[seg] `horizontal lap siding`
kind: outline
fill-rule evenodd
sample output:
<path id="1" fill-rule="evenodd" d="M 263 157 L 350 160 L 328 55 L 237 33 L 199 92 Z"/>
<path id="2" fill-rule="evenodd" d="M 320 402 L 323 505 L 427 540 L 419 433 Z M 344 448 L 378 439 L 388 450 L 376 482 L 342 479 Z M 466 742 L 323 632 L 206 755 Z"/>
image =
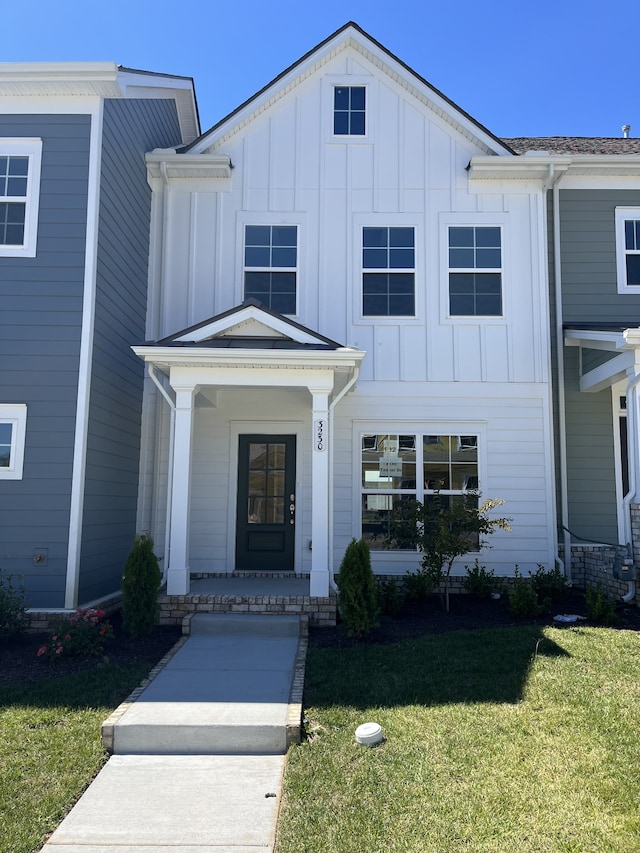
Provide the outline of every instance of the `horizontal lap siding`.
<path id="1" fill-rule="evenodd" d="M 37 252 L 36 258 L 0 258 L 0 403 L 27 403 L 28 411 L 23 479 L 19 481 L 0 481 L 0 568 L 5 572 L 23 575 L 30 607 L 63 607 L 67 558 L 70 502 L 84 277 L 90 126 L 89 115 L 45 115 L 19 116 L 1 115 L 0 137 L 41 137 L 43 145 Z M 32 560 L 36 549 L 48 549 L 47 564 L 36 566 Z"/>
<path id="2" fill-rule="evenodd" d="M 615 208 L 622 206 L 640 206 L 640 192 L 607 190 L 561 190 L 560 195 L 563 320 L 566 325 L 608 323 L 635 326 L 640 323 L 640 297 L 634 294 L 617 294 Z M 608 388 L 596 394 L 579 392 L 578 348 L 565 348 L 566 430 L 569 513 L 569 528 L 578 536 L 591 541 L 617 542 L 618 538 L 615 485 L 614 432 L 611 393 Z M 592 369 L 609 357 L 595 351 L 588 351 L 583 354 L 583 372 Z"/>
<path id="3" fill-rule="evenodd" d="M 96 306 L 94 333 L 80 579 L 80 601 L 88 601 L 117 590 L 120 585 L 123 566 L 136 534 L 136 527 L 143 365 L 129 347 L 145 339 L 145 327 L 150 214 L 150 190 L 147 183 L 144 153 L 154 148 L 174 145 L 181 139 L 173 101 L 155 100 L 105 101 L 98 243 Z"/>
<path id="4" fill-rule="evenodd" d="M 553 542 L 550 536 L 551 502 L 546 434 L 548 414 L 542 388 L 514 387 L 510 393 L 497 389 L 485 388 L 486 396 L 470 399 L 467 386 L 454 397 L 451 385 L 440 388 L 434 384 L 420 390 L 412 386 L 405 397 L 400 397 L 401 390 L 388 386 L 386 395 L 375 394 L 371 385 L 362 383 L 357 394 L 350 395 L 338 408 L 334 435 L 335 447 L 334 568 L 338 566 L 345 548 L 352 537 L 360 535 L 359 490 L 358 470 L 360 450 L 353 436 L 353 422 L 406 422 L 407 431 L 437 430 L 439 424 L 450 421 L 464 431 L 466 424 L 483 424 L 485 448 L 481 448 L 485 464 L 480 472 L 483 497 L 501 499 L 506 502 L 498 513 L 512 518 L 512 533 L 495 533 L 490 542 L 491 548 L 478 557 L 498 574 L 511 575 L 516 563 L 525 568 L 535 568 L 537 563 L 550 564 L 553 558 Z M 410 557 L 389 552 L 374 553 L 374 564 L 379 571 L 403 574 L 409 567 Z M 466 562 L 473 562 L 473 553 Z"/>

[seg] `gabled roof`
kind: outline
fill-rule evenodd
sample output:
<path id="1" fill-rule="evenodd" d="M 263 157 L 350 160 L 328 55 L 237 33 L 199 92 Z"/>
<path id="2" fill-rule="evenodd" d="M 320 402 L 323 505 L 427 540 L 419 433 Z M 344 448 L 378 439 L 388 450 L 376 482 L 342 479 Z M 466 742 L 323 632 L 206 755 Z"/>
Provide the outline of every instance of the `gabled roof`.
<path id="1" fill-rule="evenodd" d="M 240 305 L 149 345 L 161 347 L 178 347 L 264 349 L 333 350 L 344 349 L 341 345 L 270 309 L 253 299 L 249 299 Z"/>
<path id="2" fill-rule="evenodd" d="M 245 121 L 266 102 L 272 101 L 302 80 L 316 69 L 318 64 L 346 46 L 354 46 L 392 77 L 401 78 L 405 87 L 413 91 L 425 103 L 459 131 L 485 149 L 487 153 L 514 153 L 506 142 L 495 135 L 367 33 L 356 22 L 348 22 L 290 66 L 255 94 L 222 119 L 184 150 L 196 153 L 204 151 L 228 130 Z"/>

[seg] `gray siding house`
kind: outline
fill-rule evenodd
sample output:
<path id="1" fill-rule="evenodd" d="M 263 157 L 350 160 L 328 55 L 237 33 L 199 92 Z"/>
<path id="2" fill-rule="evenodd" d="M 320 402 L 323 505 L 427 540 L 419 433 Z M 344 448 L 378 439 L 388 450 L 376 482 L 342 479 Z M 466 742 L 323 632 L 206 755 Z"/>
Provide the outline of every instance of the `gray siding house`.
<path id="1" fill-rule="evenodd" d="M 545 151 L 552 166 L 547 184 L 549 273 L 551 296 L 552 350 L 559 526 L 568 568 L 581 550 L 597 544 L 631 546 L 633 539 L 631 504 L 636 502 L 640 448 L 638 437 L 638 390 L 640 372 L 640 138 L 565 138 L 509 139 L 512 149 L 530 157 Z"/>
<path id="2" fill-rule="evenodd" d="M 0 571 L 23 577 L 29 606 L 35 609 L 71 608 L 101 600 L 119 590 L 123 565 L 136 533 L 143 367 L 129 347 L 145 337 L 151 198 L 143 155 L 153 149 L 190 143 L 200 132 L 192 79 L 132 71 L 107 63 L 77 64 L 21 64 L 0 65 L 0 505 Z"/>

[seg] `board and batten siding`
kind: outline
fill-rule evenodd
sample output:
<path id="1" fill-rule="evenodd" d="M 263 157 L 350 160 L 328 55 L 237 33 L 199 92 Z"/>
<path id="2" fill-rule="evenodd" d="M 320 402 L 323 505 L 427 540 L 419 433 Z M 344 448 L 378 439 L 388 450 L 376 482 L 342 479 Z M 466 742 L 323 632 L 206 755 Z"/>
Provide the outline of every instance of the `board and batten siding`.
<path id="1" fill-rule="evenodd" d="M 640 191 L 580 189 L 560 189 L 560 224 L 563 320 L 565 324 L 597 325 L 602 323 L 636 326 L 640 324 L 640 296 L 635 294 L 618 294 L 617 287 L 615 208 L 623 206 L 640 206 Z M 578 348 L 565 347 L 566 426 L 569 527 L 576 535 L 587 541 L 618 542 L 617 502 L 615 488 L 614 430 L 611 391 L 606 389 L 597 393 L 580 393 Z M 582 370 L 597 366 L 603 356 L 588 351 Z"/>
<path id="2" fill-rule="evenodd" d="M 37 250 L 35 258 L 0 258 L 0 403 L 25 403 L 27 407 L 26 442 L 23 479 L 0 481 L 0 568 L 6 573 L 23 576 L 30 607 L 63 607 L 67 559 L 71 484 L 82 313 L 90 133 L 89 115 L 0 115 L 0 138 L 23 137 L 43 139 Z M 33 563 L 34 551 L 45 549 L 49 557 L 39 564 Z"/>
<path id="3" fill-rule="evenodd" d="M 80 570 L 79 599 L 89 601 L 119 590 L 124 564 L 136 535 L 136 524 L 144 364 L 131 352 L 131 345 L 144 341 L 148 274 L 151 191 L 147 182 L 144 153 L 157 147 L 167 147 L 180 143 L 180 132 L 174 100 L 105 100 L 104 105 L 97 262 L 95 319 L 93 343 Z"/>
<path id="4" fill-rule="evenodd" d="M 154 338 L 159 339 L 242 303 L 243 296 L 243 236 L 245 224 L 293 224 L 299 230 L 298 307 L 296 320 L 330 338 L 368 351 L 361 378 L 376 381 L 547 382 L 548 319 L 541 312 L 540 282 L 545 278 L 531 245 L 537 245 L 536 191 L 472 192 L 465 167 L 473 155 L 486 152 L 362 56 L 345 52 L 329 60 L 320 72 L 306 79 L 274 103 L 210 146 L 209 152 L 228 155 L 234 165 L 230 178 L 217 183 L 173 182 L 167 197 L 167 231 L 162 286 L 162 309 Z M 447 227 L 454 224 L 503 226 L 504 318 L 448 318 L 448 272 Z M 415 318 L 362 317 L 362 230 L 364 226 L 413 226 L 416 240 Z M 349 71 L 368 85 L 369 134 L 362 140 L 331 136 L 331 84 L 338 80 L 350 83 Z"/>

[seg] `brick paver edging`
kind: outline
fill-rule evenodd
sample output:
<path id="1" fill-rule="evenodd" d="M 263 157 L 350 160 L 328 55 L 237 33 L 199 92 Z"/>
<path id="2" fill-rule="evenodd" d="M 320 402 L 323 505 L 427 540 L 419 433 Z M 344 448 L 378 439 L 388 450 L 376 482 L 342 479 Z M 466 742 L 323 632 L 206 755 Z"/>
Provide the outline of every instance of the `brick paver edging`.
<path id="1" fill-rule="evenodd" d="M 300 629 L 291 690 L 289 700 L 286 723 L 286 744 L 287 750 L 291 745 L 301 743 L 302 735 L 303 700 L 306 660 L 308 647 L 309 619 L 308 615 L 301 615 L 300 620 Z"/>

